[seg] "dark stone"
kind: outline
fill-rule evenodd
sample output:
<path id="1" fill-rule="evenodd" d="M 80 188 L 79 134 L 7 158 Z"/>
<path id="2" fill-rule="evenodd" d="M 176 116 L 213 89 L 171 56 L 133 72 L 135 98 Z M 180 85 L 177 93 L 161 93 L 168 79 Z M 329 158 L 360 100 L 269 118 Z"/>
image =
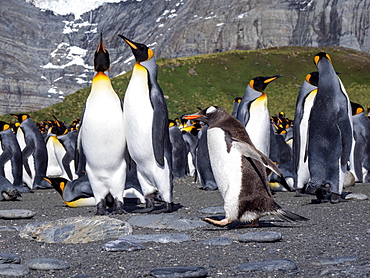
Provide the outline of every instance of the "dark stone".
<path id="1" fill-rule="evenodd" d="M 150 275 L 157 278 L 184 278 L 182 277 L 197 278 L 205 277 L 208 275 L 208 271 L 203 267 L 189 266 L 185 266 L 187 267 L 170 267 L 155 269 L 151 271 L 150 270 Z"/>

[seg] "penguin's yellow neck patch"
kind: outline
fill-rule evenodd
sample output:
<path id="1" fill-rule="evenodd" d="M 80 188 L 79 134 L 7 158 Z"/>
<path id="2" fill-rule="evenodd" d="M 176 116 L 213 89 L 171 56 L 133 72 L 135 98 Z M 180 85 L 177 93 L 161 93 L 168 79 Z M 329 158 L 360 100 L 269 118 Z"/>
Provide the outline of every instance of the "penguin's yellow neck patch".
<path id="1" fill-rule="evenodd" d="M 254 108 L 260 107 L 267 108 L 267 97 L 265 93 L 263 92 L 262 91 L 262 95 L 255 100 L 251 105 L 252 110 Z"/>
<path id="2" fill-rule="evenodd" d="M 96 72 L 98 73 L 94 76 L 93 81 L 93 82 L 96 81 L 106 80 L 110 80 L 108 76 L 103 72 Z"/>

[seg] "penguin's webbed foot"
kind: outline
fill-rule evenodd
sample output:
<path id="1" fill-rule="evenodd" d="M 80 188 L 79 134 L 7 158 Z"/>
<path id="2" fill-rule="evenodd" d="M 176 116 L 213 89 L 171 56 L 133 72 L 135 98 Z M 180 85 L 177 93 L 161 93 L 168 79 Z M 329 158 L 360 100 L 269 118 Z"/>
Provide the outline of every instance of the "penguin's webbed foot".
<path id="1" fill-rule="evenodd" d="M 107 215 L 108 213 L 106 208 L 106 204 L 105 200 L 103 200 L 97 204 L 97 208 L 96 215 Z"/>
<path id="2" fill-rule="evenodd" d="M 148 213 L 153 211 L 154 209 L 154 198 L 149 197 L 145 197 L 146 202 L 145 204 L 145 208 L 138 209 L 131 211 L 134 213 Z"/>
<path id="3" fill-rule="evenodd" d="M 114 201 L 112 213 L 114 215 L 125 214 L 126 212 L 123 207 L 123 202 L 122 202 L 116 198 L 115 197 Z"/>
<path id="4" fill-rule="evenodd" d="M 174 205 L 171 201 L 171 203 L 165 202 L 165 204 L 164 208 L 156 210 L 154 210 L 151 212 L 152 214 L 167 213 L 171 213 L 173 210 Z"/>
<path id="5" fill-rule="evenodd" d="M 202 219 L 202 220 L 208 223 L 212 224 L 216 226 L 224 227 L 233 222 L 231 221 L 226 218 L 225 218 L 221 220 L 217 220 L 207 217 L 205 218 Z"/>
<path id="6" fill-rule="evenodd" d="M 348 200 L 347 200 L 343 198 L 342 198 L 340 194 L 332 193 L 330 197 L 330 203 L 332 204 L 336 204 L 342 202 L 348 202 Z"/>

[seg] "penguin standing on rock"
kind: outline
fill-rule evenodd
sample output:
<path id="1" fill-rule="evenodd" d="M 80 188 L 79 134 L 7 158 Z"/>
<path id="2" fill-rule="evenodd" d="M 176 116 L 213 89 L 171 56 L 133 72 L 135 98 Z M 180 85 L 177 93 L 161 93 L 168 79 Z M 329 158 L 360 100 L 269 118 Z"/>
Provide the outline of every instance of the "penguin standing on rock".
<path id="1" fill-rule="evenodd" d="M 110 63 L 108 51 L 105 49 L 101 35 L 100 43 L 95 53 L 94 64 L 94 69 L 97 72 L 92 81 L 91 91 L 89 96 L 86 101 L 78 137 L 78 148 L 81 148 L 86 160 L 86 170 L 96 202 L 97 208 L 96 215 L 103 215 L 107 213 L 106 200 L 106 196 L 110 193 L 114 199 L 113 214 L 120 214 L 124 213 L 123 204 L 123 195 L 126 177 L 126 150 L 125 131 L 122 102 L 112 87 L 110 79 L 104 72 L 110 69 Z"/>
<path id="2" fill-rule="evenodd" d="M 318 201 L 329 201 L 332 203 L 337 203 L 344 200 L 341 197 L 345 177 L 352 148 L 353 132 L 352 115 L 350 101 L 342 83 L 334 69 L 329 55 L 323 51 L 314 56 L 314 62 L 317 67 L 319 74 L 318 89 L 310 114 L 308 130 L 308 144 L 307 153 L 310 178 L 305 192 L 311 194 L 316 194 Z"/>
<path id="3" fill-rule="evenodd" d="M 184 117 L 187 119 L 198 119 L 206 123 L 209 127 L 207 132 L 208 146 L 212 169 L 219 189 L 224 201 L 224 208 L 227 216 L 222 220 L 217 220 L 209 218 L 203 219 L 212 224 L 220 226 L 225 226 L 235 221 L 248 222 L 253 222 L 242 226 L 253 227 L 258 226 L 258 219 L 266 215 L 275 215 L 284 220 L 289 221 L 299 221 L 307 219 L 294 213 L 285 210 L 276 203 L 271 193 L 265 167 L 267 167 L 276 173 L 281 175 L 280 171 L 274 163 L 265 155 L 260 151 L 255 148 L 243 125 L 221 107 L 211 106 L 195 114 Z"/>
<path id="4" fill-rule="evenodd" d="M 157 66 L 153 51 L 144 44 L 134 42 L 123 36 L 119 35 L 130 47 L 136 59 L 131 78 L 124 99 L 124 118 L 128 132 L 126 133 L 128 152 L 137 165 L 138 179 L 142 187 L 143 192 L 146 199 L 146 208 L 141 212 L 149 212 L 154 210 L 154 194 L 158 191 L 162 200 L 166 203 L 164 208 L 155 212 L 172 212 L 173 192 L 172 159 L 172 149 L 169 136 L 168 121 L 168 113 L 166 104 L 163 93 L 157 82 Z"/>
<path id="5" fill-rule="evenodd" d="M 281 74 L 269 77 L 263 77 L 261 76 L 253 78 L 249 83 L 247 87 L 244 95 L 239 105 L 236 117 L 242 124 L 245 128 L 250 136 L 250 138 L 257 149 L 267 156 L 270 156 L 270 136 L 274 136 L 270 120 L 270 117 L 267 105 L 267 97 L 264 91 L 268 84 L 273 81 L 282 76 Z"/>
<path id="6" fill-rule="evenodd" d="M 52 186 L 45 180 L 48 162 L 48 158 L 46 146 L 42 135 L 36 125 L 28 114 L 10 114 L 17 119 L 20 124 L 16 132 L 16 137 L 22 152 L 23 174 L 23 182 L 31 189 L 39 189 L 52 188 Z"/>

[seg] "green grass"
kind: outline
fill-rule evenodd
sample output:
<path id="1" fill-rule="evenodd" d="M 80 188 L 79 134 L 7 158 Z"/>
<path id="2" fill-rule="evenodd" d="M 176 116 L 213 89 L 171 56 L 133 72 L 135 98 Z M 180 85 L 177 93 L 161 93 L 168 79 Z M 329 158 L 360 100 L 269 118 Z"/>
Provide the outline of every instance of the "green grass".
<path id="1" fill-rule="evenodd" d="M 281 47 L 268 49 L 244 51 L 231 51 L 215 54 L 202 55 L 175 59 L 161 59 L 157 60 L 158 68 L 158 81 L 165 95 L 170 118 L 178 117 L 184 114 L 196 112 L 198 107 L 204 108 L 213 105 L 221 106 L 230 112 L 232 111 L 233 99 L 243 95 L 249 80 L 257 76 L 270 76 L 282 73 L 282 77 L 269 84 L 265 91 L 268 97 L 269 114 L 274 115 L 284 110 L 287 117 L 293 119 L 297 94 L 306 74 L 316 70 L 313 60 L 314 55 L 321 51 L 327 52 L 331 57 L 335 70 L 341 73 L 340 77 L 352 101 L 359 103 L 366 109 L 370 102 L 368 95 L 370 88 L 370 54 L 344 48 L 322 48 L 296 47 Z M 29 113 L 35 122 L 47 119 L 52 119 L 52 114 L 69 124 L 74 118 L 80 118 L 84 104 L 91 88 L 82 88 L 75 93 L 67 96 L 64 101 L 41 110 Z M 125 74 L 112 79 L 112 84 L 119 96 L 123 98 L 131 75 L 131 71 Z M 3 114 L 0 119 L 8 121 L 13 117 Z"/>

